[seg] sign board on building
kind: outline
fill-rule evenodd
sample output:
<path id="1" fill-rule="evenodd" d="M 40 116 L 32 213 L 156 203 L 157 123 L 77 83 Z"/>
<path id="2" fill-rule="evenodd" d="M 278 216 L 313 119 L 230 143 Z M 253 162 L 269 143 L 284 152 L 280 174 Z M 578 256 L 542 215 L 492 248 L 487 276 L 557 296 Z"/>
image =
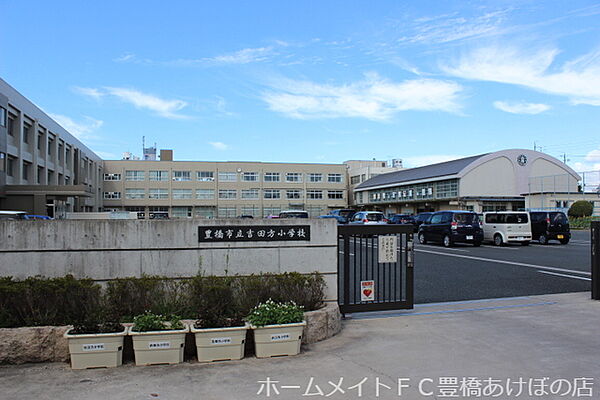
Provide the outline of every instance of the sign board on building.
<path id="1" fill-rule="evenodd" d="M 380 235 L 378 238 L 378 263 L 396 263 L 398 254 L 397 247 L 397 235 Z"/>
<path id="2" fill-rule="evenodd" d="M 310 225 L 284 225 L 264 226 L 266 225 L 252 226 L 247 225 L 245 226 L 199 226 L 198 231 L 198 242 L 228 242 L 251 241 L 310 241 Z"/>
<path id="3" fill-rule="evenodd" d="M 374 301 L 375 299 L 375 284 L 374 280 L 370 280 L 368 281 L 361 281 L 360 286 L 361 284 L 361 301 Z"/>

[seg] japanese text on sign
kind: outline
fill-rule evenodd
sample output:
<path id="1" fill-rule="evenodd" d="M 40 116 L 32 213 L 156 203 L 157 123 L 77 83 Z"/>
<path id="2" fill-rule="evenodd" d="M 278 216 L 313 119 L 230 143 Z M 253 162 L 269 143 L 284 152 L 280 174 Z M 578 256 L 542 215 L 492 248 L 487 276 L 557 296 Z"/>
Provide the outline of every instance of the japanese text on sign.
<path id="1" fill-rule="evenodd" d="M 226 242 L 249 241 L 310 241 L 310 225 L 304 225 L 266 226 L 200 226 L 198 229 L 198 236 L 199 242 Z"/>
<path id="2" fill-rule="evenodd" d="M 378 263 L 397 263 L 397 235 L 387 235 L 385 236 L 378 236 Z"/>

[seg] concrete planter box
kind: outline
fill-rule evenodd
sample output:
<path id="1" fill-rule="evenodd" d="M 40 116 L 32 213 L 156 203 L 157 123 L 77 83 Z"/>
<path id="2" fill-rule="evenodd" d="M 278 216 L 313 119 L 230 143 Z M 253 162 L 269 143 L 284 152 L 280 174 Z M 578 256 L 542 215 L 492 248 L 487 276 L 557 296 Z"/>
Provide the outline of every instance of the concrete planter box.
<path id="1" fill-rule="evenodd" d="M 136 332 L 131 329 L 134 327 L 129 327 L 128 332 L 132 339 L 136 365 L 176 364 L 183 362 L 185 339 L 186 334 L 190 331 L 187 325 L 184 329 L 175 330 L 140 332 Z"/>
<path id="2" fill-rule="evenodd" d="M 195 336 L 198 360 L 200 362 L 207 362 L 231 360 L 239 360 L 244 357 L 244 353 L 246 338 L 246 334 L 248 326 L 237 327 L 217 328 L 196 329 L 192 324 L 190 327 L 191 331 Z"/>
<path id="3" fill-rule="evenodd" d="M 280 356 L 287 356 L 296 355 L 300 352 L 300 348 L 304 329 L 306 321 L 299 323 L 276 325 L 267 325 L 263 327 L 251 327 L 254 331 L 254 338 L 257 358 L 266 358 Z"/>
<path id="4" fill-rule="evenodd" d="M 128 332 L 125 327 L 122 332 L 114 333 L 84 334 L 69 334 L 70 330 L 64 333 L 64 337 L 68 340 L 68 344 L 72 369 L 81 369 L 111 367 L 116 367 L 122 365 L 124 338 Z"/>

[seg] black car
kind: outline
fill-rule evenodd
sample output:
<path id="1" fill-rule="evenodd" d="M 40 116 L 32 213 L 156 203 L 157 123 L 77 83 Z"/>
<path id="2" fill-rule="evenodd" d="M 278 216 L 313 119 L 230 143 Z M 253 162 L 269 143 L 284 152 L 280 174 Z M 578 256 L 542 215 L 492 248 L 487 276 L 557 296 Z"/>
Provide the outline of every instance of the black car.
<path id="1" fill-rule="evenodd" d="M 430 218 L 433 213 L 434 212 L 423 212 L 421 213 L 420 213 L 415 216 L 415 220 L 417 231 L 418 229 L 418 227 L 424 222 Z"/>
<path id="2" fill-rule="evenodd" d="M 542 211 L 530 211 L 532 236 L 532 240 L 537 240 L 541 244 L 547 244 L 549 240 L 558 240 L 562 244 L 568 244 L 571 237 L 569 221 L 567 217 L 563 212 L 553 211 L 546 212 Z"/>
<path id="3" fill-rule="evenodd" d="M 420 225 L 418 232 L 418 239 L 421 244 L 425 244 L 429 241 L 440 242 L 446 247 L 450 247 L 455 243 L 470 243 L 475 246 L 479 246 L 483 240 L 483 232 L 480 224 L 478 214 L 468 211 L 440 211 L 431 214 L 430 218 Z"/>
<path id="4" fill-rule="evenodd" d="M 356 212 L 355 210 L 349 209 L 336 209 L 330 211 L 329 214 L 335 216 L 339 223 L 344 224 L 348 223 L 352 217 L 353 217 Z"/>
<path id="5" fill-rule="evenodd" d="M 388 219 L 388 224 L 394 224 L 413 225 L 415 228 L 415 233 L 416 231 L 417 225 L 415 219 L 416 218 L 412 215 L 404 214 L 392 214 Z"/>

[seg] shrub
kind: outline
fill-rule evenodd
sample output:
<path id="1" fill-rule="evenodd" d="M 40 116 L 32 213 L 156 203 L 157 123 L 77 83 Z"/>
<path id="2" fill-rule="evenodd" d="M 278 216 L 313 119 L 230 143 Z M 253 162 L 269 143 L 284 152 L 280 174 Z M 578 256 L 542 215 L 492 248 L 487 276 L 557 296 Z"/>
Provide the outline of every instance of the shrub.
<path id="1" fill-rule="evenodd" d="M 53 325 L 63 325 L 77 323 L 84 323 L 88 320 L 90 315 L 99 315 L 101 308 L 101 287 L 90 279 L 76 279 L 70 275 L 59 278 L 49 278 L 33 277 L 20 281 L 15 280 L 10 277 L 0 279 L 0 327 L 34 326 Z"/>
<path id="2" fill-rule="evenodd" d="M 185 318 L 191 317 L 191 313 L 186 282 L 155 276 L 144 276 L 140 278 L 122 278 L 107 282 L 105 294 L 105 305 L 111 315 L 116 315 L 122 321 L 130 322 L 134 316 L 149 311 L 158 314 L 169 315 L 174 314 L 181 315 Z"/>
<path id="3" fill-rule="evenodd" d="M 274 301 L 270 299 L 265 302 L 258 305 L 252 309 L 247 317 L 248 322 L 257 327 L 261 327 L 266 325 L 298 323 L 303 321 L 303 308 L 297 305 L 293 302 L 289 302 L 283 303 Z"/>
<path id="4" fill-rule="evenodd" d="M 197 328 L 214 328 L 238 326 L 244 326 L 243 315 L 240 311 L 239 302 L 236 301 L 235 296 L 234 283 L 235 279 L 231 277 L 199 276 L 191 280 L 189 285 L 191 294 L 191 303 L 195 311 L 197 320 L 194 325 Z"/>
<path id="5" fill-rule="evenodd" d="M 567 212 L 570 217 L 588 217 L 592 215 L 594 206 L 590 201 L 581 200 L 573 203 Z"/>
<path id="6" fill-rule="evenodd" d="M 132 330 L 138 332 L 160 331 L 165 330 L 183 329 L 184 327 L 180 317 L 174 315 L 172 316 L 166 316 L 149 312 L 145 312 L 144 314 L 138 315 L 133 318 L 133 322 L 134 324 Z"/>

